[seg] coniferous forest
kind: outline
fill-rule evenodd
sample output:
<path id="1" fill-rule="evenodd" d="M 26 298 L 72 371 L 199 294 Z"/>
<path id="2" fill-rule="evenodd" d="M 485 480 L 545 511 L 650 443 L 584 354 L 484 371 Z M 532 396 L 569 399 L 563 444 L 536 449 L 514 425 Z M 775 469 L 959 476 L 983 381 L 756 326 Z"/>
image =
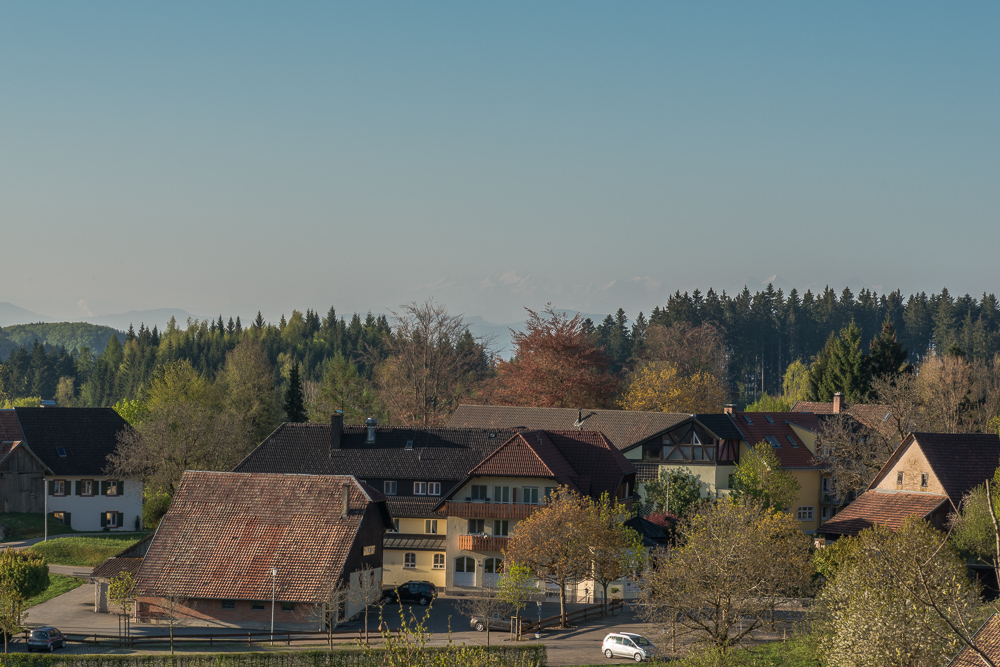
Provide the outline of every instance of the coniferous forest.
<path id="1" fill-rule="evenodd" d="M 751 403 L 763 395 L 781 393 L 784 372 L 796 360 L 808 366 L 831 340 L 853 323 L 859 332 L 862 351 L 866 353 L 888 323 L 911 364 L 918 364 L 929 349 L 957 350 L 970 359 L 990 359 L 1000 351 L 1000 305 L 993 294 L 953 296 L 945 288 L 936 294 L 903 295 L 900 291 L 880 295 L 864 289 L 856 295 L 848 289 L 783 293 L 770 287 L 754 293 L 678 292 L 648 313 L 627 314 L 621 309 L 598 322 L 583 320 L 580 328 L 605 355 L 609 373 L 622 380 L 642 357 L 651 329 L 679 326 L 712 330 L 721 343 L 729 401 Z M 120 337 L 109 336 L 104 349 L 54 347 L 35 340 L 33 344 L 14 345 L 0 365 L 0 402 L 10 405 L 55 398 L 60 405 L 109 406 L 124 400 L 139 400 L 168 366 L 183 361 L 203 379 L 214 382 L 224 371 L 228 355 L 243 341 L 256 341 L 272 367 L 276 395 L 285 395 L 294 364 L 305 389 L 305 402 L 314 401 L 326 382 L 327 394 L 357 394 L 358 409 L 399 418 L 367 388 L 379 383 L 379 369 L 401 352 L 401 337 L 420 338 L 420 327 L 404 326 L 390 315 L 341 316 L 331 307 L 324 317 L 310 309 L 269 324 L 259 316 L 250 324 L 230 317 L 188 322 L 185 327 L 171 321 L 163 332 L 141 324 Z M 495 373 L 498 360 L 491 355 L 487 341 L 478 341 L 460 326 L 459 332 L 450 330 L 434 345 L 449 347 L 464 354 L 463 370 L 453 380 L 465 386 L 466 398 L 475 400 L 474 383 Z"/>

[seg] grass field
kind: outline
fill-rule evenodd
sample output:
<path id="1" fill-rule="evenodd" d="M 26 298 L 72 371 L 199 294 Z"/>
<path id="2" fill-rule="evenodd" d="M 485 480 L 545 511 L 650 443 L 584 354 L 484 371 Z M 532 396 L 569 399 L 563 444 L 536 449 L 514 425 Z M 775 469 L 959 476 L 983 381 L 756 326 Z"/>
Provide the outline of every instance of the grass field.
<path id="1" fill-rule="evenodd" d="M 0 513 L 0 523 L 8 528 L 8 533 L 4 538 L 4 542 L 14 541 L 44 536 L 43 515 L 40 513 Z M 59 520 L 48 517 L 49 535 L 64 534 L 76 532 Z"/>
<path id="2" fill-rule="evenodd" d="M 64 537 L 33 545 L 29 550 L 44 556 L 49 564 L 55 564 L 81 566 L 96 566 L 108 558 L 118 553 L 145 536 L 145 533 L 122 533 L 97 536 L 74 536 Z"/>
<path id="3" fill-rule="evenodd" d="M 84 582 L 84 579 L 57 574 L 49 574 L 50 583 L 47 589 L 42 593 L 25 601 L 25 609 L 47 601 L 81 586 Z"/>

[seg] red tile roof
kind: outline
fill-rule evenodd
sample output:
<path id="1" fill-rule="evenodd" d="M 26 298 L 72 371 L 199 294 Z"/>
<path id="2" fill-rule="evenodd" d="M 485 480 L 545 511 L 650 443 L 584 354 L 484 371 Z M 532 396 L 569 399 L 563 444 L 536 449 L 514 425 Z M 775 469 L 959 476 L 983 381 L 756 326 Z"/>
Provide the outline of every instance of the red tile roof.
<path id="1" fill-rule="evenodd" d="M 556 478 L 556 474 L 546 461 L 550 462 L 562 472 L 564 478 L 568 478 L 566 471 L 569 465 L 544 433 L 540 431 L 532 431 L 515 435 L 469 472 L 469 476 L 515 476 Z"/>
<path id="2" fill-rule="evenodd" d="M 14 409 L 2 409 L 0 412 L 0 441 L 20 441 L 24 440 L 24 436 L 18 421 Z"/>
<path id="3" fill-rule="evenodd" d="M 853 404 L 845 404 L 840 414 L 848 414 L 865 426 L 881 433 L 888 438 L 898 437 L 894 425 L 891 421 L 886 419 L 891 410 L 888 406 L 880 404 L 869 404 L 855 403 Z M 834 415 L 834 403 L 799 401 L 792 408 L 792 412 L 809 413 L 820 415 Z"/>
<path id="4" fill-rule="evenodd" d="M 351 476 L 229 473 L 192 471 L 185 472 L 167 514 L 162 520 L 136 579 L 141 593 L 155 596 L 174 595 L 192 598 L 263 600 L 271 598 L 272 567 L 277 567 L 277 600 L 296 602 L 316 602 L 322 599 L 325 585 L 340 574 L 366 511 L 374 498 Z M 343 485 L 349 486 L 349 513 L 342 518 Z"/>
<path id="5" fill-rule="evenodd" d="M 1000 662 L 1000 615 L 994 613 L 973 636 L 973 643 L 995 663 Z M 964 646 L 947 667 L 980 667 L 984 664 L 980 656 L 967 646 Z"/>
<path id="6" fill-rule="evenodd" d="M 784 468 L 822 468 L 823 466 L 816 461 L 814 455 L 798 436 L 791 424 L 815 433 L 819 428 L 819 420 L 815 415 L 807 413 L 781 412 L 755 413 L 739 412 L 733 415 L 733 420 L 749 445 L 754 446 L 762 442 L 767 442 L 767 436 L 773 436 L 781 446 L 772 448 Z M 768 421 L 769 416 L 773 422 Z"/>
<path id="7" fill-rule="evenodd" d="M 896 530 L 901 527 L 905 519 L 912 516 L 919 517 L 926 517 L 943 504 L 949 503 L 948 496 L 932 494 L 868 490 L 818 529 L 822 533 L 840 535 L 856 535 L 863 530 L 877 524 Z"/>

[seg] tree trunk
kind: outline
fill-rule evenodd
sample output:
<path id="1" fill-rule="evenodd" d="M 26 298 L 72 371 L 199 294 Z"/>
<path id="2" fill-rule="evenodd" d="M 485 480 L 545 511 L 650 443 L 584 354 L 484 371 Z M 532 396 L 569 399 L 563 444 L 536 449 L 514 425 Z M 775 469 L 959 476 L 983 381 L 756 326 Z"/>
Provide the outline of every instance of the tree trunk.
<path id="1" fill-rule="evenodd" d="M 608 583 L 602 583 L 603 592 L 602 605 L 602 616 L 606 617 L 608 614 Z"/>
<path id="2" fill-rule="evenodd" d="M 566 581 L 562 580 L 560 583 L 560 627 L 565 628 L 567 627 L 567 620 L 565 608 L 566 600 Z"/>

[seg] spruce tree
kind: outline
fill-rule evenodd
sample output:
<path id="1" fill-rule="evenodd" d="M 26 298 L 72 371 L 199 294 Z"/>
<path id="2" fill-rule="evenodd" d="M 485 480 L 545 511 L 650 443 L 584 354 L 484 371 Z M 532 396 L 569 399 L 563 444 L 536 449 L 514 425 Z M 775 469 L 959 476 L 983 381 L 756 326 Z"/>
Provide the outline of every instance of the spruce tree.
<path id="1" fill-rule="evenodd" d="M 910 365 L 906 363 L 908 353 L 897 340 L 895 330 L 891 322 L 887 319 L 883 324 L 880 336 L 872 342 L 867 360 L 867 374 L 870 380 L 885 376 L 895 376 L 910 370 Z"/>
<path id="2" fill-rule="evenodd" d="M 288 422 L 307 422 L 307 417 L 305 412 L 303 386 L 301 382 L 299 365 L 296 361 L 292 366 L 289 376 L 289 384 L 284 397 L 284 408 Z"/>

